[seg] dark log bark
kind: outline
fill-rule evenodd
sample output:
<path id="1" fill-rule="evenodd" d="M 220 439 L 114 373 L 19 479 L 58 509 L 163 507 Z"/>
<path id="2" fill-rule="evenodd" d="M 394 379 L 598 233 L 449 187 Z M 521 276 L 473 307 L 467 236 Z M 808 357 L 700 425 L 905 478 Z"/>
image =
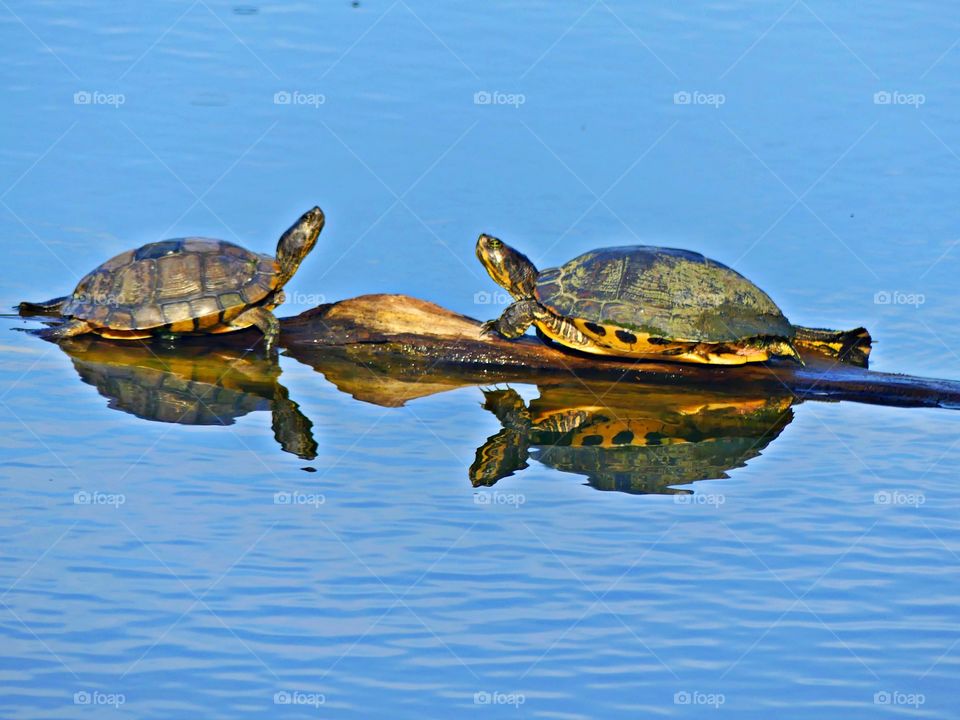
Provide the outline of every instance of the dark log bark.
<path id="1" fill-rule="evenodd" d="M 845 400 L 895 406 L 960 407 L 960 382 L 874 372 L 810 352 L 804 355 L 805 367 L 788 360 L 735 367 L 724 367 L 601 358 L 560 350 L 530 336 L 513 341 L 480 335 L 480 322 L 428 302 L 403 295 L 369 295 L 324 305 L 282 321 L 281 345 L 286 354 L 322 372 L 331 382 L 357 398 L 383 405 L 400 405 L 410 399 L 468 385 L 488 385 L 499 382 L 550 384 L 569 382 L 572 378 L 634 384 L 686 385 L 719 391 L 780 394 L 788 392 L 800 398 L 830 401 Z"/>

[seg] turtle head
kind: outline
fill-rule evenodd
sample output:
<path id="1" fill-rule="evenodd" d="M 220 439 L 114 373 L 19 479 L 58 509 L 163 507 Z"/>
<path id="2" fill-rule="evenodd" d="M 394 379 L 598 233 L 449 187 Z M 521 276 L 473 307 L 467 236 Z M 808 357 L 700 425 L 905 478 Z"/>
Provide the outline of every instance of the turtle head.
<path id="1" fill-rule="evenodd" d="M 302 215 L 281 237 L 277 246 L 276 256 L 279 267 L 280 286 L 286 283 L 294 274 L 302 261 L 315 245 L 319 235 L 324 226 L 325 218 L 323 211 L 317 206 Z"/>
<path id="2" fill-rule="evenodd" d="M 532 262 L 524 255 L 493 236 L 481 234 L 477 242 L 476 251 L 477 256 L 493 280 L 503 287 L 517 300 L 534 298 L 538 271 Z"/>

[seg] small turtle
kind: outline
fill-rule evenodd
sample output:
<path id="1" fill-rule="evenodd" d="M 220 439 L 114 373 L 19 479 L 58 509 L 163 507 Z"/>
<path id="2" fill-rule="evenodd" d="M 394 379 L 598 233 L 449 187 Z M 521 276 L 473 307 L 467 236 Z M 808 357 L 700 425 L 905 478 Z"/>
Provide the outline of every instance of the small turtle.
<path id="1" fill-rule="evenodd" d="M 496 238 L 483 233 L 478 240 L 475 252 L 491 277 L 517 300 L 497 319 L 485 323 L 483 333 L 497 332 L 508 340 L 523 335 L 532 323 L 544 337 L 564 347 L 595 354 L 709 364 L 732 365 L 765 361 L 777 355 L 803 363 L 796 346 L 808 347 L 855 364 L 866 365 L 871 338 L 863 327 L 849 332 L 794 327 L 770 298 L 754 284 L 725 265 L 690 251 L 648 246 L 611 247 L 587 252 L 562 266 L 540 272 L 526 256 Z"/>
<path id="2" fill-rule="evenodd" d="M 58 315 L 67 321 L 47 331 L 45 336 L 55 340 L 88 333 L 116 339 L 136 339 L 159 335 L 222 333 L 255 326 L 263 332 L 267 354 L 274 352 L 279 333 L 279 323 L 271 311 L 285 300 L 282 289 L 314 246 L 326 220 L 319 206 L 306 213 L 280 237 L 275 257 L 253 252 L 227 241 L 195 237 L 158 241 L 117 255 L 83 277 L 71 295 L 40 303 L 21 303 L 18 308 L 22 315 Z"/>

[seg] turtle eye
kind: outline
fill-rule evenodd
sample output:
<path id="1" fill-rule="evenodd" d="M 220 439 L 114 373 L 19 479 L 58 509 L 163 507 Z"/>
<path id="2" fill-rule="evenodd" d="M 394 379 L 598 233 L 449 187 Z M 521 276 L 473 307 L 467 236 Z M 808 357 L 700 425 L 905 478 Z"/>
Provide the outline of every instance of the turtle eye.
<path id="1" fill-rule="evenodd" d="M 489 241 L 489 245 L 491 249 L 500 249 L 502 246 L 502 242 L 498 239 L 492 237 Z"/>

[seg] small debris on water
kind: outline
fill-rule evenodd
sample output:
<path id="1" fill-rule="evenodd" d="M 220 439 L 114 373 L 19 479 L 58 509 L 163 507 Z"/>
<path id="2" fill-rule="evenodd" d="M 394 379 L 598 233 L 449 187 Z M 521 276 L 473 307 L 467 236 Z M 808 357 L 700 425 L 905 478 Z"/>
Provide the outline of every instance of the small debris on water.
<path id="1" fill-rule="evenodd" d="M 311 466 L 307 466 L 300 469 L 304 470 L 302 471 L 311 472 L 317 472 L 316 468 Z"/>

